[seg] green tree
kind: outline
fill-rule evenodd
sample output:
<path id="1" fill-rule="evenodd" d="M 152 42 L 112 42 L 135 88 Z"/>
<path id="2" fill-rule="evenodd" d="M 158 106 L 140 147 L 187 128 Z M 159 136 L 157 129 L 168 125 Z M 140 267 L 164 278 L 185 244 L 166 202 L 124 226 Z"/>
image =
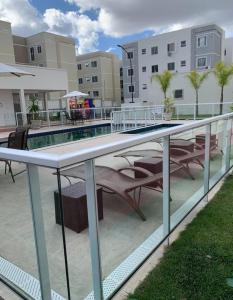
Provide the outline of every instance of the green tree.
<path id="1" fill-rule="evenodd" d="M 28 109 L 29 111 L 32 115 L 32 119 L 34 120 L 38 119 L 39 115 L 39 110 L 40 110 L 39 105 L 38 101 L 39 102 L 37 97 L 32 95 L 31 97 L 30 95 L 29 101 L 30 99 L 30 103 Z"/>
<path id="2" fill-rule="evenodd" d="M 221 61 L 216 64 L 213 72 L 221 89 L 220 102 L 220 115 L 222 115 L 223 109 L 224 91 L 224 87 L 228 84 L 230 80 L 233 75 L 233 65 L 229 66 L 227 66 Z"/>
<path id="3" fill-rule="evenodd" d="M 164 71 L 163 73 L 154 75 L 152 76 L 152 80 L 154 80 L 158 82 L 162 91 L 164 95 L 164 99 L 168 98 L 167 97 L 167 91 L 170 86 L 172 78 L 173 78 L 174 74 L 169 71 Z"/>
<path id="4" fill-rule="evenodd" d="M 198 108 L 199 102 L 199 90 L 202 84 L 207 77 L 208 77 L 209 73 L 209 72 L 200 73 L 195 70 L 192 70 L 187 76 L 191 84 L 195 91 L 196 95 L 196 116 L 198 116 L 199 112 Z"/>

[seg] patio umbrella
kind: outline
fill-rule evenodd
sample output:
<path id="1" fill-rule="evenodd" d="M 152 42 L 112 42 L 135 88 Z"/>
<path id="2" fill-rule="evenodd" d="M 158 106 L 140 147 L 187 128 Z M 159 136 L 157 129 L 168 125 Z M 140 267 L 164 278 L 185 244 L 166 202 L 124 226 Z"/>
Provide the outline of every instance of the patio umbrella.
<path id="1" fill-rule="evenodd" d="M 88 97 L 89 95 L 90 94 L 83 93 L 79 91 L 73 91 L 63 96 L 62 98 L 66 98 L 77 97 Z"/>
<path id="2" fill-rule="evenodd" d="M 19 77 L 27 75 L 31 76 L 35 76 L 34 74 L 30 73 L 19 68 L 17 68 L 13 66 L 1 63 L 0 64 L 0 77 L 7 77 L 14 76 Z"/>

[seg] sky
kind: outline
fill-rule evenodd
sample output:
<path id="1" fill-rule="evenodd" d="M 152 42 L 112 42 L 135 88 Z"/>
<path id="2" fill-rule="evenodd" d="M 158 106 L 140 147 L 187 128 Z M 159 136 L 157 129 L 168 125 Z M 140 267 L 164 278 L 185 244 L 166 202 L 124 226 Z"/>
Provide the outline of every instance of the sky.
<path id="1" fill-rule="evenodd" d="M 15 35 L 28 36 L 43 31 L 47 31 L 75 38 L 77 55 L 98 50 L 110 51 L 120 56 L 121 51 L 116 44 L 122 44 L 166 32 L 192 26 L 213 23 L 220 25 L 225 30 L 227 38 L 233 36 L 233 0 L 128 0 L 0 0 L 0 20 L 8 21 L 12 23 L 12 30 Z"/>

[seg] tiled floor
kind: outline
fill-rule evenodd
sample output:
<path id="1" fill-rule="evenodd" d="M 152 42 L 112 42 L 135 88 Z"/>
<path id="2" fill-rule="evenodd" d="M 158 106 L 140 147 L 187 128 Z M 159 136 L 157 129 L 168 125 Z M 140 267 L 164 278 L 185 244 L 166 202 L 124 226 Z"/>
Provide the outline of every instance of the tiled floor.
<path id="1" fill-rule="evenodd" d="M 162 197 L 161 193 L 145 189 L 142 193 L 142 200 L 141 207 L 148 220 L 144 222 L 118 197 L 114 195 L 104 194 L 104 218 L 99 224 L 103 278 L 105 278 L 147 238 L 162 224 Z M 1 255 L 27 272 L 38 278 L 31 212 L 26 173 L 16 176 L 16 184 L 13 184 L 9 175 L 4 176 L 4 168 L 0 168 L 0 197 L 1 206 L 0 217 L 0 226 L 5 229 L 0 231 L 0 251 Z M 51 286 L 58 293 L 66 297 L 64 261 L 61 232 L 60 226 L 55 223 L 55 217 L 53 193 L 57 188 L 57 182 L 52 169 L 39 168 L 42 205 L 47 246 Z M 71 290 L 74 299 L 82 299 L 91 291 L 92 287 L 90 255 L 88 229 L 78 234 L 66 228 L 66 234 Z M 171 205 L 171 215 L 185 204 L 187 200 L 194 195 L 203 186 L 203 170 L 193 165 L 192 170 L 196 180 L 192 180 L 182 173 L 172 176 L 171 185 L 172 200 Z M 122 135 L 110 135 L 108 136 L 84 141 L 46 149 L 40 151 L 52 153 L 66 153 L 85 148 L 94 143 L 119 142 L 123 139 Z M 127 165 L 126 161 L 111 154 L 96 159 L 96 164 L 119 168 Z M 211 163 L 211 177 L 222 168 L 222 156 L 218 154 Z M 13 163 L 14 172 L 25 169 L 24 164 Z M 155 143 L 148 143 L 135 148 L 149 149 L 155 147 Z M 68 184 L 66 180 L 62 180 L 63 187 Z"/>

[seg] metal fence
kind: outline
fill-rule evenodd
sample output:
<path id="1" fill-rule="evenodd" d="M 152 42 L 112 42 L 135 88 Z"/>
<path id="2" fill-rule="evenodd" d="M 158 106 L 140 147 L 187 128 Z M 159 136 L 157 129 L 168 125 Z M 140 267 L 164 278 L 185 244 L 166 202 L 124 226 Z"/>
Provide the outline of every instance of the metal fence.
<path id="1" fill-rule="evenodd" d="M 110 138 L 95 139 L 95 143 L 89 143 L 79 149 L 78 144 L 73 148 L 66 149 L 56 148 L 50 152 L 21 151 L 12 149 L 0 148 L 0 159 L 12 160 L 12 169 L 26 166 L 27 172 L 18 176 L 16 185 L 10 182 L 10 177 L 2 172 L 0 185 L 1 193 L 1 243 L 0 278 L 27 299 L 41 299 L 45 300 L 56 299 L 110 299 L 154 251 L 160 245 L 168 238 L 170 234 L 187 215 L 202 199 L 207 199 L 208 193 L 233 166 L 233 113 L 227 114 L 177 126 L 163 130 L 133 135 L 116 134 Z M 99 221 L 99 201 L 96 188 L 96 165 L 106 165 L 115 169 L 129 168 L 128 163 L 118 155 L 127 150 L 157 150 L 157 140 L 162 147 L 160 171 L 163 184 L 161 194 L 150 188 L 141 190 L 143 201 L 141 208 L 148 219 L 143 222 L 132 208 L 125 202 L 108 193 L 104 197 L 104 219 Z M 66 228 L 66 212 L 62 198 L 63 188 L 68 184 L 60 175 L 63 170 L 83 163 L 86 191 L 89 229 L 79 234 Z M 173 176 L 169 150 L 174 139 L 193 139 L 197 142 L 202 136 L 203 164 L 204 168 L 191 166 L 195 181 L 186 174 Z M 58 199 L 60 207 L 60 226 L 54 222 L 54 191 L 58 191 Z M 107 176 L 105 180 L 112 181 Z M 136 159 L 132 164 L 137 165 Z M 213 139 L 215 147 L 213 151 Z M 33 293 L 36 288 L 37 294 Z"/>
<path id="2" fill-rule="evenodd" d="M 127 130 L 132 128 L 136 128 L 143 127 L 156 124 L 161 120 L 166 120 L 166 115 L 164 112 L 164 105 L 155 105 L 157 106 L 143 107 L 132 107 L 124 108 L 118 111 L 112 111 L 111 116 L 111 124 L 112 132 L 118 132 L 123 130 Z M 197 105 L 195 104 L 175 104 L 172 113 L 172 120 L 197 120 L 215 116 L 219 115 L 219 103 L 198 103 L 198 110 L 196 109 Z M 232 109 L 233 102 L 225 102 L 223 105 L 223 113 L 229 113 Z"/>

